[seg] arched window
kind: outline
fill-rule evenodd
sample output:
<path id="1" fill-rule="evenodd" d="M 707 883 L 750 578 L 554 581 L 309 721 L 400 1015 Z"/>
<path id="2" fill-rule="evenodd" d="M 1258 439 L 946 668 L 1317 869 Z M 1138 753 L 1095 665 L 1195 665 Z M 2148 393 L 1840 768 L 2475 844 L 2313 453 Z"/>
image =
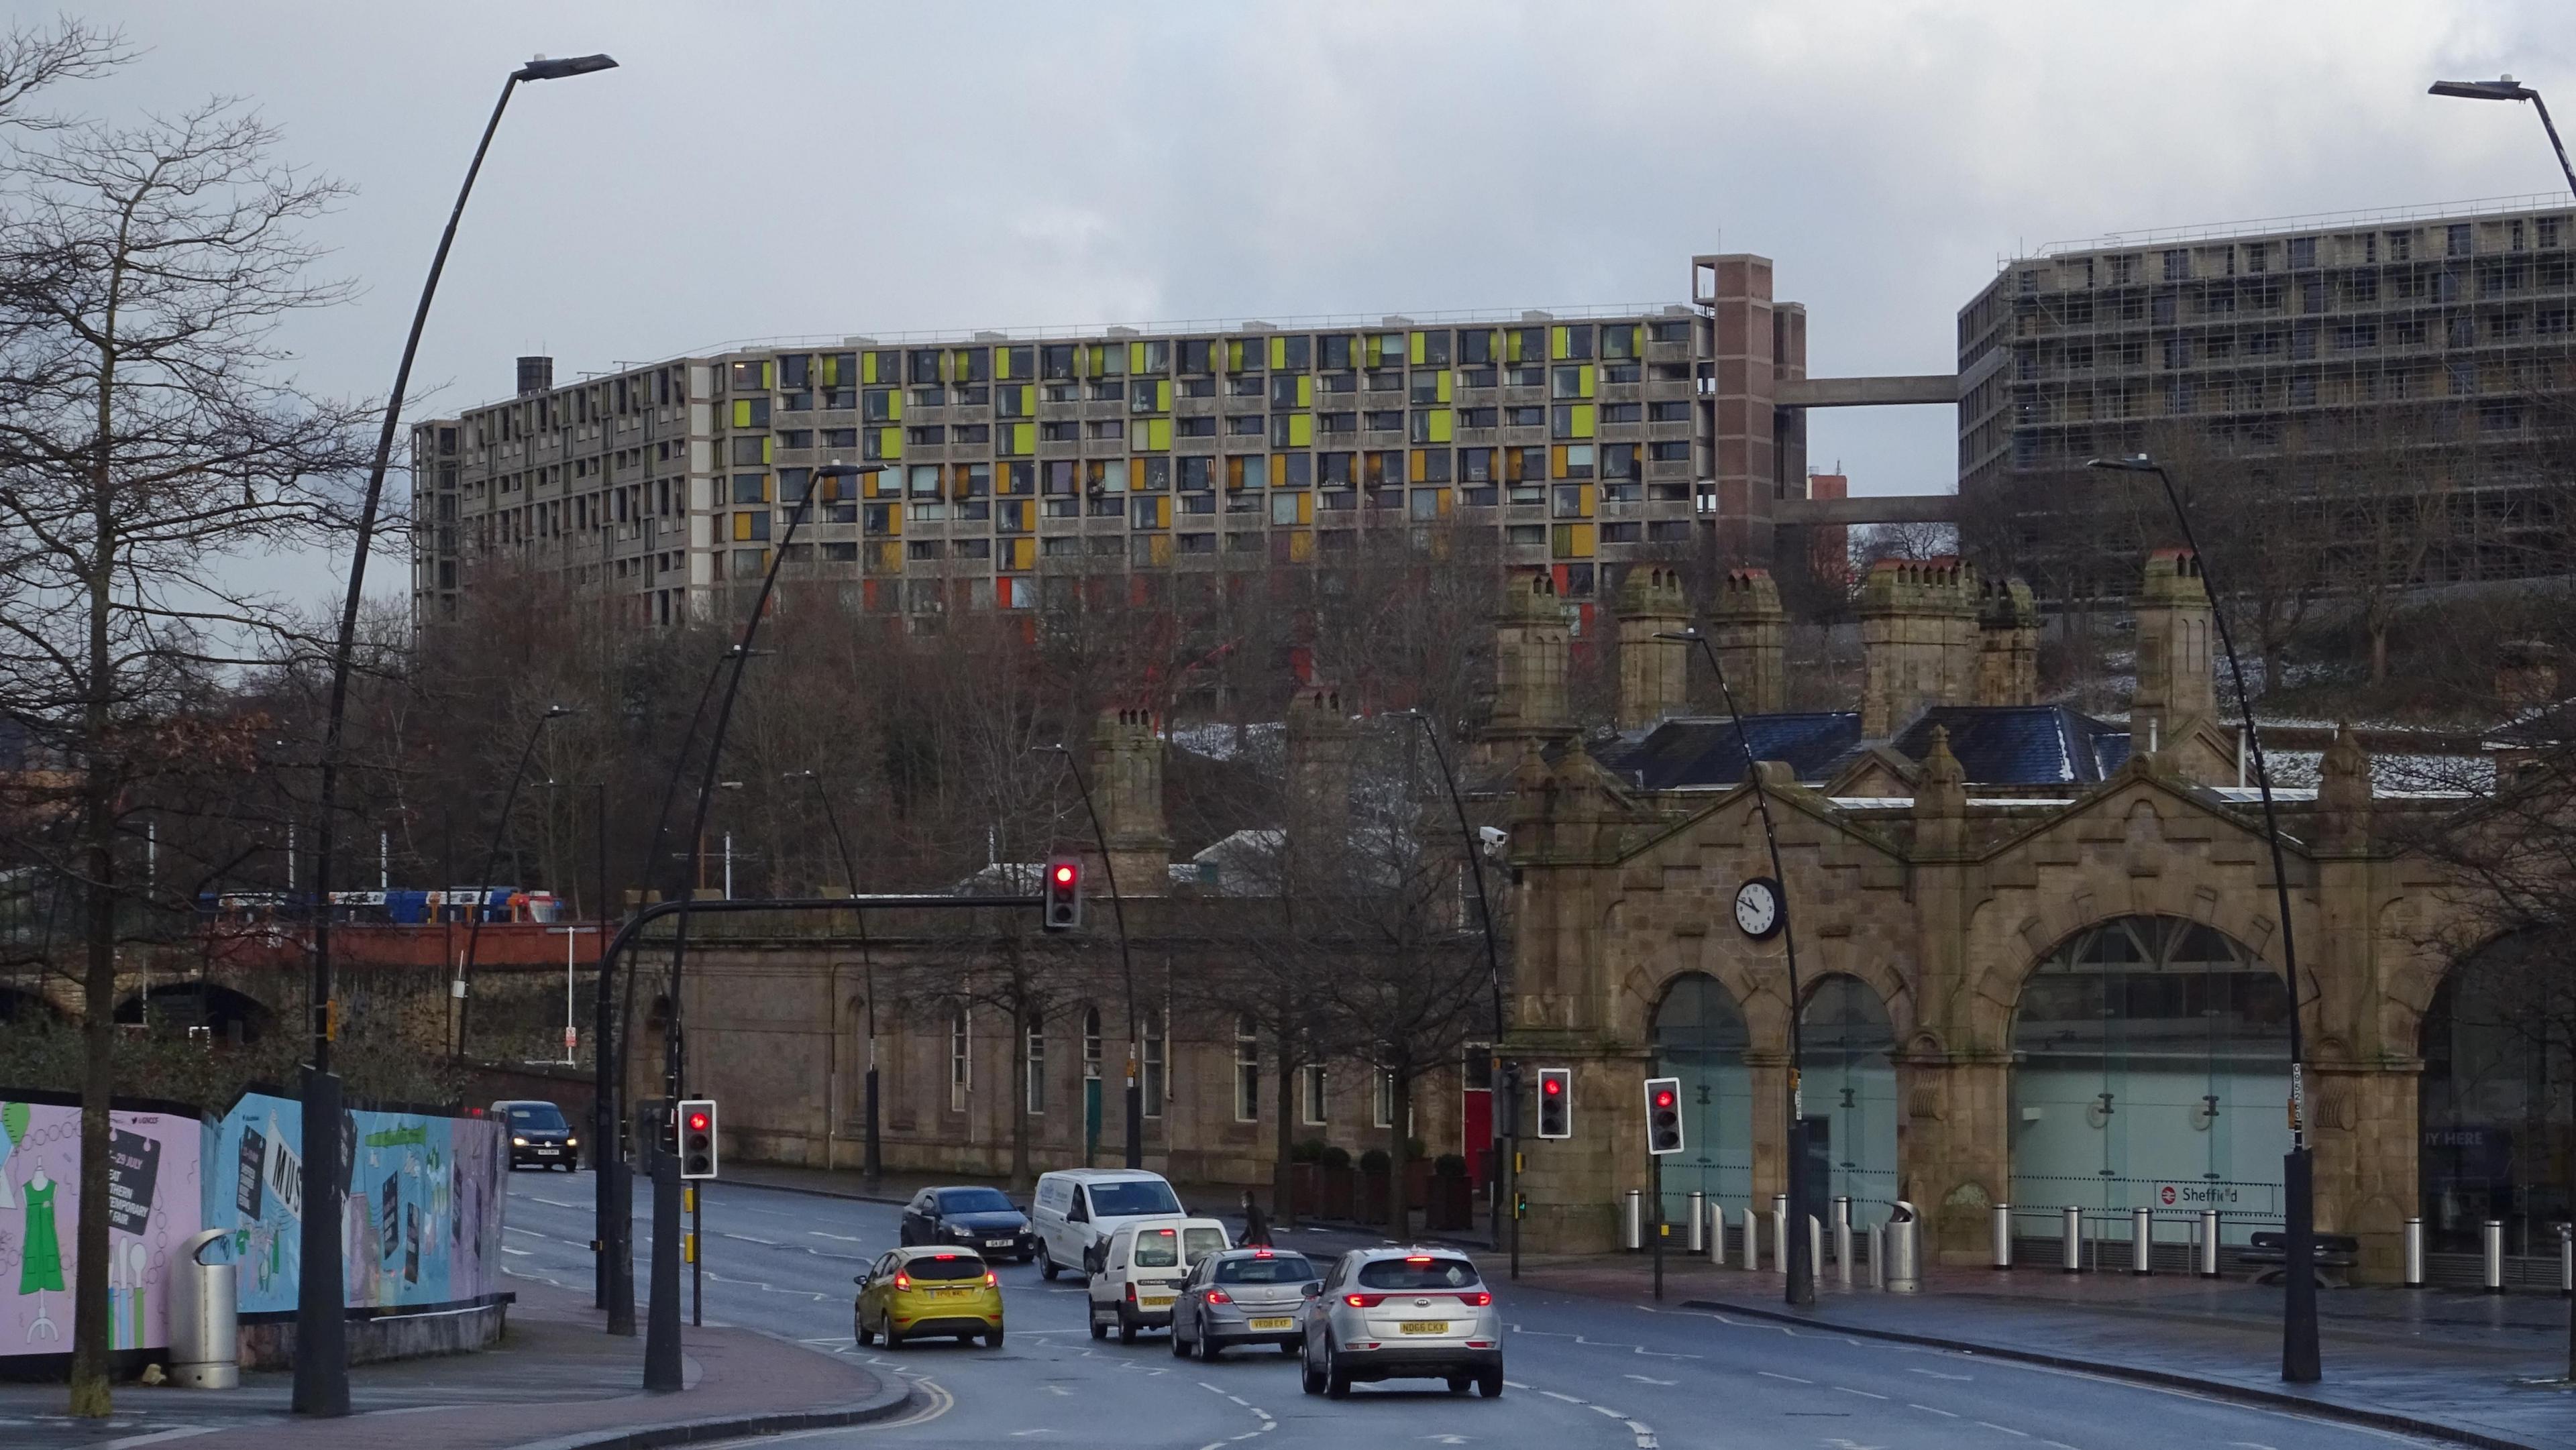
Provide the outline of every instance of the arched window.
<path id="1" fill-rule="evenodd" d="M 2076 1205 L 2107 1215 L 2110 1236 L 2125 1238 L 2127 1211 L 2141 1206 L 2162 1213 L 2219 1209 L 2224 1241 L 2242 1243 L 2251 1231 L 2280 1224 L 2281 1165 L 2290 1141 L 2287 1127 L 2289 994 L 2281 979 L 2241 944 L 2208 926 L 2178 917 L 2118 918 L 2079 933 L 2047 954 L 2024 985 L 2013 1028 L 2012 1202 L 2051 1206 Z"/>
<path id="2" fill-rule="evenodd" d="M 951 1112 L 964 1112 L 971 1087 L 971 1052 L 970 1021 L 967 1008 L 961 1005 L 952 1010 L 949 1039 L 949 1107 Z"/>
<path id="3" fill-rule="evenodd" d="M 1026 1111 L 1031 1114 L 1043 1114 L 1046 1109 L 1046 1041 L 1043 1019 L 1033 1014 L 1027 1022 L 1024 1045 L 1026 1066 L 1025 1083 Z"/>
<path id="4" fill-rule="evenodd" d="M 1234 1039 L 1234 1115 L 1237 1122 L 1258 1121 L 1260 1105 L 1260 1076 L 1258 1024 L 1249 1014 L 1237 1017 Z"/>
<path id="5" fill-rule="evenodd" d="M 1147 1011 L 1141 1019 L 1141 1091 L 1145 1118 L 1158 1120 L 1163 1114 L 1165 1079 L 1165 1041 L 1162 1015 L 1156 1011 Z"/>
<path id="6" fill-rule="evenodd" d="M 1695 1189 L 1720 1202 L 1748 1201 L 1751 1193 L 1751 1079 L 1744 1058 L 1750 1035 L 1732 995 L 1714 977 L 1690 971 L 1671 980 L 1652 1022 L 1657 1074 L 1680 1077 L 1685 1151 L 1664 1160 L 1661 1175 L 1671 1217 L 1687 1204 L 1687 1194 Z"/>
<path id="7" fill-rule="evenodd" d="M 2557 1257 L 2555 1224 L 2571 1217 L 2567 1165 L 2576 1153 L 2576 1111 L 2571 1111 L 2569 1086 L 2575 1079 L 2576 981 L 2546 935 L 2530 934 L 2499 939 L 2457 963 L 2439 986 L 2421 1024 L 2422 1073 L 2419 1079 L 2420 1189 L 2430 1245 L 2438 1251 L 2477 1252 L 2485 1218 L 2503 1222 L 2507 1253 Z"/>
<path id="8" fill-rule="evenodd" d="M 1898 1196 L 1894 1043 L 1888 1011 L 1874 988 L 1850 975 L 1830 974 L 1816 981 L 1801 1016 L 1804 1057 L 1808 1075 L 1803 1091 L 1810 1154 L 1832 1164 L 1829 1195 L 1849 1195 L 1857 1204 L 1891 1205 Z"/>

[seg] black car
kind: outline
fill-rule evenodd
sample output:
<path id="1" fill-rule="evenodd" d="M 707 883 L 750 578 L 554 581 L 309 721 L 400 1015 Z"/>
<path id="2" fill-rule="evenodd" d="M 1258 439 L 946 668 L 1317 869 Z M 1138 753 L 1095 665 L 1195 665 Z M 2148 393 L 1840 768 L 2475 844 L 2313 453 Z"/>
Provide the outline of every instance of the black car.
<path id="1" fill-rule="evenodd" d="M 906 1205 L 900 1227 L 900 1242 L 906 1246 L 951 1244 L 972 1247 L 989 1261 L 1008 1254 L 1019 1264 L 1032 1261 L 1037 1245 L 1027 1217 L 995 1188 L 958 1186 L 925 1189 Z"/>
<path id="2" fill-rule="evenodd" d="M 505 1100 L 492 1103 L 491 1116 L 504 1121 L 510 1136 L 509 1165 L 512 1171 L 528 1165 L 573 1171 L 579 1164 L 579 1141 L 556 1104 L 540 1100 Z"/>

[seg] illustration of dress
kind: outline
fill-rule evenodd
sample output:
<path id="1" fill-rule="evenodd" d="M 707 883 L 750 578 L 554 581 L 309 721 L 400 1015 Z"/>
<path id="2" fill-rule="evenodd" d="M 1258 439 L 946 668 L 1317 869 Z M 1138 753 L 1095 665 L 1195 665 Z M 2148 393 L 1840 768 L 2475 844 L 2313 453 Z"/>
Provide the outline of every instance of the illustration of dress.
<path id="1" fill-rule="evenodd" d="M 18 1292 L 22 1294 L 65 1290 L 54 1208 L 59 1183 L 47 1182 L 42 1188 L 30 1182 L 23 1190 L 25 1219 L 24 1248 Z"/>

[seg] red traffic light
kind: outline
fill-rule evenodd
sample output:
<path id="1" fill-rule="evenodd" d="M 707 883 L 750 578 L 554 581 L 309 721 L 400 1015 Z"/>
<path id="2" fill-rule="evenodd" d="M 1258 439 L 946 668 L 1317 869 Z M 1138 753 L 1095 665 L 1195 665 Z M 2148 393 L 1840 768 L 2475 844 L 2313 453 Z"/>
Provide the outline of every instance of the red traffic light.
<path id="1" fill-rule="evenodd" d="M 1674 1105 L 1675 1099 L 1674 1093 L 1669 1090 L 1659 1090 L 1655 1096 L 1655 1106 L 1659 1108 L 1668 1108 Z"/>
<path id="2" fill-rule="evenodd" d="M 710 1123 L 709 1115 L 701 1111 L 691 1113 L 688 1118 L 687 1125 L 691 1131 L 705 1131 Z"/>
<path id="3" fill-rule="evenodd" d="M 1556 1096 L 1562 1093 L 1563 1089 L 1562 1081 L 1553 1077 L 1542 1078 L 1542 1092 L 1548 1096 Z"/>
<path id="4" fill-rule="evenodd" d="M 1069 886 L 1074 883 L 1077 873 L 1075 865 L 1069 863 L 1058 863 L 1053 869 L 1053 880 L 1057 886 Z"/>

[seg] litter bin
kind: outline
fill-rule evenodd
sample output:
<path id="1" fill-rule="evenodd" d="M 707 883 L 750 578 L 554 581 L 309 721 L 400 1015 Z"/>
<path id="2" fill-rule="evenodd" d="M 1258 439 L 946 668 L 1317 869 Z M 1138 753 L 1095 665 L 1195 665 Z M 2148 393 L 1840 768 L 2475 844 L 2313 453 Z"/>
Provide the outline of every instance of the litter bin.
<path id="1" fill-rule="evenodd" d="M 1920 1224 L 1918 1211 L 1910 1202 L 1900 1200 L 1895 1203 L 1885 1226 L 1887 1255 L 1884 1283 L 1886 1291 L 1896 1293 L 1915 1293 L 1920 1291 Z"/>
<path id="2" fill-rule="evenodd" d="M 170 1382 L 182 1388 L 233 1389 L 239 1385 L 237 1330 L 237 1266 L 230 1262 L 207 1264 L 200 1257 L 204 1250 L 230 1236 L 222 1230 L 206 1230 L 185 1242 L 169 1286 Z"/>

